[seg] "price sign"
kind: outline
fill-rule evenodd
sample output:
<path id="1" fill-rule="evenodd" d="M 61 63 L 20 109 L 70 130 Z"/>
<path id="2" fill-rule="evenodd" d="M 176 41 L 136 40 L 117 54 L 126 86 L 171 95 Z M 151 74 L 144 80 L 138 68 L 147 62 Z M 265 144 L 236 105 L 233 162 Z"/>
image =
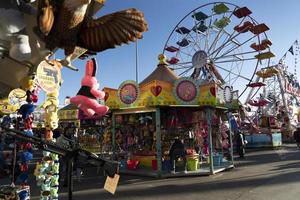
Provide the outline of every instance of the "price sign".
<path id="1" fill-rule="evenodd" d="M 116 189 L 119 181 L 120 176 L 117 174 L 115 174 L 113 178 L 112 178 L 108 176 L 107 177 L 104 187 L 104 189 L 113 194 L 115 194 Z"/>

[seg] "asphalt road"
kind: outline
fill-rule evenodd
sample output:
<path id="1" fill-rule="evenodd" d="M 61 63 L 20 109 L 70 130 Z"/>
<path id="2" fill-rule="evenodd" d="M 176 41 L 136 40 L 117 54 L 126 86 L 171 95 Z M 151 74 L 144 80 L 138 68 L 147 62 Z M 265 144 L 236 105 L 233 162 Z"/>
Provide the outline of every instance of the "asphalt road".
<path id="1" fill-rule="evenodd" d="M 241 160 L 236 160 L 234 169 L 211 176 L 200 176 L 179 178 L 157 179 L 141 177 L 125 176 L 121 176 L 119 186 L 115 195 L 113 195 L 103 190 L 104 178 L 100 176 L 95 175 L 95 169 L 90 169 L 83 178 L 81 182 L 74 181 L 74 188 L 73 199 L 78 200 L 107 200 L 111 199 L 130 200 L 164 200 L 168 199 L 175 200 L 197 200 L 201 199 L 208 200 L 296 200 L 300 199 L 300 149 L 295 147 L 295 145 L 289 145 L 279 149 L 254 151 L 248 152 L 245 159 Z M 38 199 L 38 191 L 33 180 L 31 181 L 32 199 Z M 68 199 L 65 187 L 61 192 L 60 199 Z"/>

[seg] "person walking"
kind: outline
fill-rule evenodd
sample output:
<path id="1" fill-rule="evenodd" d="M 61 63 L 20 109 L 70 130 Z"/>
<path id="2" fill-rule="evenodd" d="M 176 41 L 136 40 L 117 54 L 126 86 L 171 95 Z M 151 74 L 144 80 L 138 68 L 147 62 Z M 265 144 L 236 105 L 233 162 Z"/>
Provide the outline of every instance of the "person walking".
<path id="1" fill-rule="evenodd" d="M 300 124 L 296 126 L 298 127 L 297 128 L 295 132 L 294 133 L 294 138 L 297 144 L 297 147 L 300 148 Z"/>

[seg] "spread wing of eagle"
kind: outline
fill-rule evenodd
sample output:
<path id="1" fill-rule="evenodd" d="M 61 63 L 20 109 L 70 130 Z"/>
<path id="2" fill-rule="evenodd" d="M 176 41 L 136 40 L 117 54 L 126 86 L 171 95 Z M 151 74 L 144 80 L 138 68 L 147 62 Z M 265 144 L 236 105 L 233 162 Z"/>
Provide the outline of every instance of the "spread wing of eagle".
<path id="1" fill-rule="evenodd" d="M 38 22 L 38 29 L 42 37 L 46 43 L 46 47 L 51 51 L 56 48 L 64 48 L 66 57 L 62 64 L 66 66 L 71 63 L 71 57 L 76 47 L 86 48 L 88 52 L 100 52 L 110 48 L 114 48 L 119 45 L 142 38 L 142 33 L 147 30 L 147 24 L 144 18 L 144 14 L 139 10 L 132 8 L 103 16 L 97 19 L 93 19 L 92 16 L 96 6 L 96 10 L 103 6 L 105 0 L 39 0 L 38 5 L 38 14 L 37 18 Z"/>
<path id="2" fill-rule="evenodd" d="M 147 30 L 147 24 L 145 23 L 143 13 L 133 8 L 129 9 L 104 16 L 97 19 L 91 19 L 86 21 L 82 26 L 79 35 L 79 46 L 97 52 L 105 50 L 111 48 L 113 48 L 124 43 L 128 43 L 130 41 L 134 41 L 138 39 L 142 38 L 142 33 Z"/>

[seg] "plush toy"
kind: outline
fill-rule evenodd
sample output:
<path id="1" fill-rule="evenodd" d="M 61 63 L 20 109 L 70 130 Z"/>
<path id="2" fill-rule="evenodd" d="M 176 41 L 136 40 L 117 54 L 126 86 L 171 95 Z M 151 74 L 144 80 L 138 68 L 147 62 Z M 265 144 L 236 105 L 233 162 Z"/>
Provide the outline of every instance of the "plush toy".
<path id="1" fill-rule="evenodd" d="M 22 119 L 26 120 L 27 119 L 32 117 L 32 113 L 33 113 L 35 108 L 37 107 L 31 103 L 36 102 L 37 102 L 38 98 L 37 99 L 37 95 L 33 94 L 35 93 L 28 90 L 26 92 L 26 97 L 27 95 L 26 100 L 27 104 L 24 104 L 20 107 L 19 112 L 22 116 Z M 27 123 L 25 120 L 25 124 Z M 29 129 L 28 126 L 27 129 Z"/>
<path id="2" fill-rule="evenodd" d="M 19 112 L 21 114 L 23 119 L 26 119 L 31 116 L 32 112 L 33 113 L 36 106 L 32 104 L 24 104 L 20 107 Z"/>
<path id="3" fill-rule="evenodd" d="M 29 42 L 29 38 L 27 34 L 25 29 L 26 25 L 24 18 L 24 14 L 36 15 L 37 11 L 34 7 L 29 4 L 36 0 L 15 0 L 5 1 L 1 0 L 0 3 L 0 36 L 1 40 L 0 42 L 1 46 L 7 47 L 9 52 L 9 56 L 19 61 L 27 60 L 31 58 L 31 48 Z"/>
<path id="4" fill-rule="evenodd" d="M 98 103 L 97 99 L 104 99 L 105 96 L 105 92 L 101 91 L 98 90 L 99 85 L 97 79 L 95 78 L 96 74 L 97 64 L 95 59 L 94 58 L 92 59 L 87 61 L 86 66 L 86 70 L 85 75 L 81 82 L 81 87 L 77 94 L 77 96 L 70 98 L 70 102 L 77 105 L 86 115 L 90 117 L 96 114 L 100 116 L 101 116 L 105 115 L 109 108 L 106 106 L 102 105 Z"/>
<path id="5" fill-rule="evenodd" d="M 58 110 L 59 101 L 58 98 L 58 91 L 53 91 L 55 92 L 49 93 L 47 94 L 47 98 L 45 102 L 43 103 L 42 108 L 46 109 L 45 110 L 45 120 L 46 128 L 49 132 L 50 131 L 57 128 L 58 126 L 58 120 L 59 120 L 57 112 Z"/>
<path id="6" fill-rule="evenodd" d="M 20 84 L 20 88 L 24 90 L 25 91 L 34 91 L 36 89 L 35 78 L 35 74 L 31 74 L 31 75 L 25 77 L 21 79 Z"/>
<path id="7" fill-rule="evenodd" d="M 56 111 L 52 111 L 46 110 L 45 115 L 45 126 L 47 130 L 47 131 L 51 131 L 52 132 L 52 130 L 57 128 L 58 126 L 58 122 L 59 120 L 58 115 Z M 53 133 L 48 133 L 48 134 L 52 135 L 53 137 Z"/>
<path id="8" fill-rule="evenodd" d="M 59 95 L 57 90 L 55 91 L 54 91 L 50 93 L 47 94 L 47 98 L 45 102 L 42 104 L 42 108 L 47 109 L 49 109 L 49 106 L 53 106 L 58 107 L 59 103 L 58 96 Z"/>

